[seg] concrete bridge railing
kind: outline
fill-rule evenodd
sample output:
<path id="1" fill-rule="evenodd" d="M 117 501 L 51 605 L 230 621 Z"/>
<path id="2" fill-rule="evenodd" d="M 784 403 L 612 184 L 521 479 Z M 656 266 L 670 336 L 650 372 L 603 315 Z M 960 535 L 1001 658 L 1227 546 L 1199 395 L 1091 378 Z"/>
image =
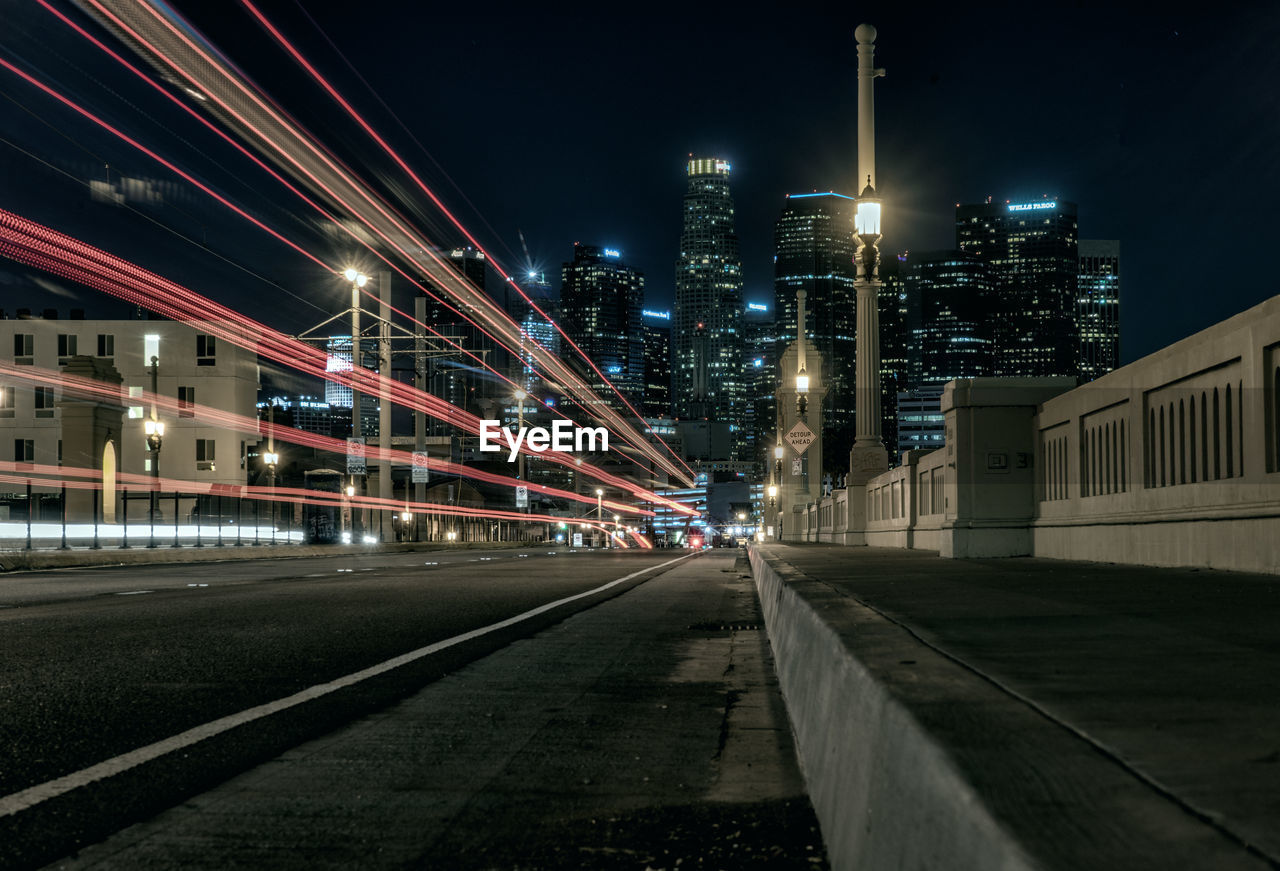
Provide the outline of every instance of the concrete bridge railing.
<path id="1" fill-rule="evenodd" d="M 798 511 L 803 540 L 937 550 L 942 556 L 967 557 L 1028 555 L 1159 565 L 1185 565 L 1272 572 L 1280 571 L 1280 297 L 1276 297 L 1081 387 L 1064 378 L 983 378 L 952 381 L 942 395 L 947 445 L 934 452 L 907 452 L 902 465 L 871 480 L 866 487 L 839 491 Z M 866 528 L 851 529 L 848 499 L 866 499 Z"/>

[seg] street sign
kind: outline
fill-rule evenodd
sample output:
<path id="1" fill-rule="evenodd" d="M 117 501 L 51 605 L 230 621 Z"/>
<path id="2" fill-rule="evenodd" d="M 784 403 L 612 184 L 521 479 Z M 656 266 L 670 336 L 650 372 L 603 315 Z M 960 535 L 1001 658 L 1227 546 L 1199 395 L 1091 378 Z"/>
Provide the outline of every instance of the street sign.
<path id="1" fill-rule="evenodd" d="M 799 421 L 787 434 L 785 438 L 797 454 L 803 454 L 816 438 L 814 433 L 803 421 Z"/>
<path id="2" fill-rule="evenodd" d="M 575 548 L 583 548 L 583 537 L 582 533 L 578 532 L 573 534 L 572 545 Z"/>
<path id="3" fill-rule="evenodd" d="M 428 451 L 413 451 L 412 458 L 411 482 L 415 484 L 420 483 L 429 483 Z"/>
<path id="4" fill-rule="evenodd" d="M 365 438 L 347 438 L 347 474 L 362 475 L 366 474 L 366 451 Z"/>
<path id="5" fill-rule="evenodd" d="M 797 477 L 802 475 L 802 460 L 798 457 L 792 458 L 792 475 Z"/>
<path id="6" fill-rule="evenodd" d="M 523 485 L 515 487 L 516 508 L 524 508 L 528 506 L 528 487 Z"/>

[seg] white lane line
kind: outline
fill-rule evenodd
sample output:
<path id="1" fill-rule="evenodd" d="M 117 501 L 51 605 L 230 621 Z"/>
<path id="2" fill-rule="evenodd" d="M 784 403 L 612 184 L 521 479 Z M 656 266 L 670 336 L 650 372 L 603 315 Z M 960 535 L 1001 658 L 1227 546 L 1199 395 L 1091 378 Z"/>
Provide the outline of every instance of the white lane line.
<path id="1" fill-rule="evenodd" d="M 145 594 L 155 592 L 151 590 L 136 590 L 138 591 L 118 592 L 114 594 L 124 596 Z"/>
<path id="2" fill-rule="evenodd" d="M 315 685 L 293 695 L 226 716 L 75 772 L 0 798 L 0 817 L 17 813 L 78 788 L 107 778 L 235 728 L 356 684 L 451 647 L 527 620 L 560 606 L 607 590 L 644 573 L 669 566 L 698 553 L 696 552 L 641 569 L 592 589 L 551 602 L 498 622 L 454 636 L 325 683 Z"/>

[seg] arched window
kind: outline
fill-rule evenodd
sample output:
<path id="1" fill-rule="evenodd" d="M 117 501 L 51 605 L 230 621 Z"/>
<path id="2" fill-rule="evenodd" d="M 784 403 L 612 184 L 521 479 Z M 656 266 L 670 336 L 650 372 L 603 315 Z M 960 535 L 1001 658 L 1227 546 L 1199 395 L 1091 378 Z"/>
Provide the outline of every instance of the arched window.
<path id="1" fill-rule="evenodd" d="M 1202 391 L 1201 400 L 1201 425 L 1200 429 L 1201 453 L 1201 480 L 1205 481 L 1209 480 L 1209 473 L 1208 452 L 1209 448 L 1208 429 L 1208 421 L 1209 417 L 1206 392 Z"/>
<path id="2" fill-rule="evenodd" d="M 1189 400 L 1189 445 L 1190 467 L 1190 479 L 1193 484 L 1197 481 L 1196 424 L 1196 407 L 1194 393 Z"/>
<path id="3" fill-rule="evenodd" d="M 1151 434 L 1147 439 L 1147 487 L 1155 487 L 1156 483 L 1156 409 L 1151 409 Z"/>
<path id="4" fill-rule="evenodd" d="M 1118 446 L 1119 462 L 1119 488 L 1121 492 L 1127 491 L 1126 468 L 1126 457 L 1127 453 L 1125 437 L 1125 426 L 1123 418 L 1119 425 L 1119 442 Z"/>
<path id="5" fill-rule="evenodd" d="M 1166 439 L 1165 416 L 1165 409 L 1161 405 L 1159 421 L 1159 486 L 1166 486 L 1167 481 L 1166 474 Z"/>
<path id="6" fill-rule="evenodd" d="M 1104 469 L 1103 491 L 1107 494 L 1111 493 L 1114 478 L 1112 464 L 1114 460 L 1114 423 L 1108 423 L 1103 429 L 1103 439 L 1104 447 L 1103 451 Z"/>
<path id="7" fill-rule="evenodd" d="M 1229 383 L 1225 389 L 1225 422 L 1226 478 L 1234 477 L 1234 456 L 1235 450 L 1233 434 L 1232 389 Z"/>
<path id="8" fill-rule="evenodd" d="M 1243 384 L 1242 380 L 1237 383 L 1237 403 L 1238 407 L 1237 434 L 1237 442 L 1239 451 L 1238 458 L 1238 475 L 1244 477 L 1244 427 L 1243 414 L 1245 402 L 1244 403 L 1245 396 L 1243 392 Z"/>
<path id="9" fill-rule="evenodd" d="M 1178 452 L 1179 474 L 1179 484 L 1187 484 L 1186 453 L 1187 448 L 1185 408 L 1184 402 L 1180 398 L 1178 409 Z"/>
<path id="10" fill-rule="evenodd" d="M 1213 480 L 1219 480 L 1221 476 L 1221 458 L 1220 445 L 1221 437 L 1219 392 L 1217 386 L 1213 390 L 1212 426 L 1213 432 L 1212 448 L 1213 456 Z"/>
<path id="11" fill-rule="evenodd" d="M 1091 494 L 1096 495 L 1101 492 L 1101 465 L 1102 457 L 1099 443 L 1100 435 L 1100 429 L 1096 427 L 1092 429 L 1091 438 L 1091 450 L 1093 455 L 1091 464 L 1092 484 Z"/>

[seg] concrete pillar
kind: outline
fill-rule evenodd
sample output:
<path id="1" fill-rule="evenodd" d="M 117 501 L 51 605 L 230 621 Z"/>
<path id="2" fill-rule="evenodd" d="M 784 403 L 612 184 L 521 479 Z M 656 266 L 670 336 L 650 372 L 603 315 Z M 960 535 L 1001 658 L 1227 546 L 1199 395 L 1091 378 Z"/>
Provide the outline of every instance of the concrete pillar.
<path id="1" fill-rule="evenodd" d="M 1036 437 L 1034 419 L 1040 404 L 1076 386 L 1074 377 L 1044 377 L 1040 378 L 987 378 L 959 379 L 949 383 L 942 394 L 941 409 L 945 417 L 946 455 L 943 521 L 940 540 L 941 557 L 995 557 L 1029 555 L 1033 549 L 1030 525 L 1034 517 L 1036 498 Z"/>
<path id="2" fill-rule="evenodd" d="M 823 356 L 812 348 L 805 349 L 805 371 L 809 378 L 806 412 L 801 416 L 799 409 L 800 394 L 796 384 L 800 352 L 799 339 L 783 353 L 779 363 L 780 380 L 777 392 L 777 438 L 783 449 L 782 466 L 778 483 L 778 506 L 782 528 L 781 537 L 785 540 L 801 540 L 806 521 L 804 517 L 793 512 L 821 498 L 823 455 L 822 426 L 822 403 L 828 391 L 826 382 L 827 366 Z M 801 422 L 815 435 L 808 448 L 800 452 L 788 443 L 787 436 Z M 799 475 L 794 472 L 797 458 L 801 461 Z"/>
<path id="3" fill-rule="evenodd" d="M 103 473 L 102 492 L 99 501 L 99 519 L 103 522 L 116 522 L 116 497 L 115 474 L 119 467 L 123 432 L 124 400 L 112 401 L 100 398 L 80 397 L 64 392 L 57 403 L 60 413 L 63 465 L 97 470 Z M 71 358 L 63 368 L 64 375 L 93 379 L 119 388 L 123 378 L 113 365 L 105 359 L 81 355 Z M 92 523 L 94 519 L 94 493 L 89 489 L 67 488 L 67 521 Z"/>

